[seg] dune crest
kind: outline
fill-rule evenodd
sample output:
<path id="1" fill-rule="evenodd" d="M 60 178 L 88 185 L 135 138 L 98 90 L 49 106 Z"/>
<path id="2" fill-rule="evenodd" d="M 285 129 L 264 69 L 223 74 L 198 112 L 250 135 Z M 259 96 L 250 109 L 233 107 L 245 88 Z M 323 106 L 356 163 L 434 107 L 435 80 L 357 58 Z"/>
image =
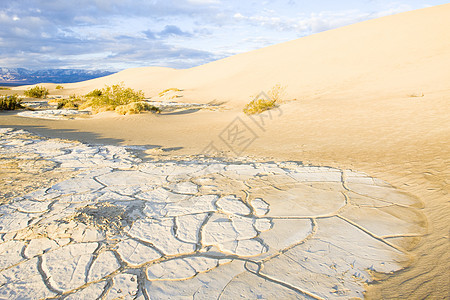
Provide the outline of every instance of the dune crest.
<path id="1" fill-rule="evenodd" d="M 79 83 L 68 84 L 65 92 L 74 92 L 83 93 L 102 86 L 123 81 L 132 88 L 141 89 L 149 96 L 154 96 L 166 88 L 180 88 L 185 90 L 184 101 L 194 100 L 207 102 L 213 100 L 226 101 L 231 106 L 242 107 L 256 93 L 268 89 L 278 83 L 286 85 L 289 98 L 296 99 L 346 98 L 350 96 L 366 100 L 409 94 L 426 94 L 432 91 L 448 89 L 448 78 L 450 78 L 450 69 L 442 66 L 450 66 L 450 36 L 447 31 L 450 26 L 450 4 L 447 4 L 371 20 L 316 34 L 288 42 L 237 55 L 186 70 L 151 67 L 130 69 L 105 77 Z"/>

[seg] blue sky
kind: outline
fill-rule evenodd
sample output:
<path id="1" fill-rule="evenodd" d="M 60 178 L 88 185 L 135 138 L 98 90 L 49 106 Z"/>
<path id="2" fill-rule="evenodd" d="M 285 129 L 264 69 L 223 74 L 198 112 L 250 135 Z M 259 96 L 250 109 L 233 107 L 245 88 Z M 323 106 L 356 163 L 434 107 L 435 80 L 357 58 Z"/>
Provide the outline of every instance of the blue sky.
<path id="1" fill-rule="evenodd" d="M 155 66 L 187 68 L 243 52 L 298 38 L 315 33 L 366 20 L 410 10 L 448 3 L 440 0 L 348 0 L 344 1 L 322 0 L 283 0 L 277 1 L 211 0 L 0 0 L 0 67 L 23 67 L 32 69 L 59 68 L 99 69 L 116 71 L 132 67 Z"/>

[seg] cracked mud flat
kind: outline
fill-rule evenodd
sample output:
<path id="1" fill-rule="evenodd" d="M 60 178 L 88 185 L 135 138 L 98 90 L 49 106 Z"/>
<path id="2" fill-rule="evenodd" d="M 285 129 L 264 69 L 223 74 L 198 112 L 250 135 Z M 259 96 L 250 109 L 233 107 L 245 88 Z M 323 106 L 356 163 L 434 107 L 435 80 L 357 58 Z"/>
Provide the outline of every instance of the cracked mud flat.
<path id="1" fill-rule="evenodd" d="M 409 239 L 426 234 L 426 221 L 420 210 L 421 204 L 419 200 L 381 181 L 361 173 L 324 167 L 311 167 L 292 162 L 273 163 L 255 162 L 233 162 L 202 158 L 179 160 L 142 162 L 121 147 L 107 146 L 90 146 L 80 143 L 37 137 L 23 130 L 1 129 L 0 156 L 3 163 L 22 163 L 31 157 L 33 161 L 40 161 L 33 176 L 48 176 L 61 181 L 5 200 L 0 209 L 0 299 L 54 298 L 65 299 L 163 299 L 171 298 L 220 299 L 250 298 L 255 299 L 321 299 L 363 297 L 366 285 L 373 280 L 373 272 L 390 273 L 406 267 L 412 259 L 406 250 Z M 71 178 L 67 179 L 53 175 L 56 171 L 70 174 Z"/>
<path id="2" fill-rule="evenodd" d="M 32 118 L 36 118 L 54 120 L 62 120 L 71 119 L 84 118 L 89 115 L 90 115 L 90 111 L 82 111 L 66 109 L 45 109 L 47 110 L 24 111 L 17 113 L 18 116 Z"/>
<path id="3" fill-rule="evenodd" d="M 56 105 L 48 103 L 48 99 L 44 101 L 37 101 L 23 102 L 27 106 L 33 108 L 33 110 L 18 111 L 17 115 L 22 117 L 52 120 L 84 119 L 91 116 L 91 112 L 87 111 L 70 109 L 56 109 Z M 195 109 L 216 109 L 217 105 L 193 103 L 188 103 L 169 101 L 150 101 L 147 98 L 147 103 L 169 112 L 178 110 Z"/>

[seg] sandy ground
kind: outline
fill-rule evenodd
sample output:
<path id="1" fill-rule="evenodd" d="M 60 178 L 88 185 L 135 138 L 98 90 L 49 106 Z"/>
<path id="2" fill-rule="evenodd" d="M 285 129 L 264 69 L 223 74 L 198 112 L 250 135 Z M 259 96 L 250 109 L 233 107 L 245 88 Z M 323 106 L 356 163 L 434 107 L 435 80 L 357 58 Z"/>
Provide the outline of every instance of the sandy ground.
<path id="1" fill-rule="evenodd" d="M 429 222 L 429 234 L 420 240 L 411 239 L 411 249 L 417 260 L 412 266 L 371 286 L 366 297 L 374 299 L 423 299 L 446 299 L 449 295 L 449 246 L 450 110 L 449 102 L 450 54 L 449 24 L 450 4 L 369 21 L 229 58 L 221 61 L 183 71 L 155 68 L 134 69 L 104 78 L 77 84 L 65 85 L 64 93 L 80 93 L 121 81 L 132 87 L 143 89 L 148 97 L 166 88 L 179 87 L 185 90 L 181 101 L 206 102 L 225 102 L 223 110 L 188 110 L 183 112 L 126 116 L 105 113 L 86 120 L 42 120 L 18 117 L 11 113 L 0 113 L 0 126 L 21 128 L 50 137 L 58 137 L 96 144 L 145 145 L 153 149 L 140 154 L 150 156 L 159 155 L 168 156 L 218 152 L 228 156 L 253 156 L 277 161 L 288 160 L 302 161 L 308 164 L 353 169 L 384 180 L 420 198 Z M 251 119 L 240 111 L 254 94 L 279 82 L 288 87 L 287 99 L 297 99 L 284 104 L 263 119 Z M 233 140 L 233 130 L 243 131 L 244 137 L 240 140 Z M 263 76 L 264 70 L 272 70 L 271 76 Z"/>

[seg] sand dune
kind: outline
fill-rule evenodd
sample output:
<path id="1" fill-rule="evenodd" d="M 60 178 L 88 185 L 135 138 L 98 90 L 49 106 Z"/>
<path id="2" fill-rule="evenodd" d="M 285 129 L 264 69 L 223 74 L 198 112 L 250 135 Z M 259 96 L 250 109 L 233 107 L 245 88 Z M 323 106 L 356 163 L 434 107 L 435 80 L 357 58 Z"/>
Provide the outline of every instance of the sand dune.
<path id="1" fill-rule="evenodd" d="M 225 103 L 229 111 L 201 111 L 184 114 L 138 115 L 125 117 L 112 114 L 107 114 L 90 119 L 69 121 L 33 120 L 7 115 L 0 117 L 0 125 L 23 128 L 49 136 L 71 138 L 93 143 L 110 143 L 155 146 L 167 149 L 177 149 L 174 154 L 200 154 L 212 140 L 218 149 L 231 156 L 237 155 L 219 139 L 221 133 L 238 115 L 253 131 L 258 138 L 241 154 L 276 160 L 295 160 L 310 164 L 357 170 L 387 181 L 419 198 L 424 204 L 424 210 L 429 222 L 429 234 L 420 240 L 412 237 L 409 245 L 416 260 L 412 266 L 374 285 L 366 296 L 371 298 L 419 299 L 429 297 L 435 299 L 448 297 L 448 227 L 449 214 L 448 205 L 450 167 L 450 33 L 450 4 L 447 4 L 368 21 L 313 35 L 289 42 L 238 55 L 187 70 L 178 70 L 162 68 L 145 68 L 131 69 L 106 77 L 84 82 L 64 85 L 65 94 L 82 94 L 105 85 L 124 81 L 127 86 L 142 90 L 150 97 L 167 88 L 177 87 L 184 90 L 180 101 L 206 103 L 214 100 Z M 240 112 L 256 93 L 267 90 L 276 83 L 287 86 L 288 99 L 298 99 L 284 104 L 264 126 L 260 127 Z"/>
<path id="2" fill-rule="evenodd" d="M 450 36 L 447 31 L 450 26 L 450 5 L 442 5 L 434 7 L 381 18 L 360 23 L 302 38 L 289 42 L 245 53 L 186 70 L 177 70 L 151 67 L 126 70 L 110 76 L 85 82 L 66 85 L 68 90 L 84 92 L 97 87 L 122 81 L 134 88 L 143 90 L 149 96 L 153 96 L 164 89 L 174 87 L 185 90 L 185 101 L 191 100 L 208 102 L 213 100 L 226 101 L 232 106 L 242 106 L 256 93 L 268 89 L 277 83 L 287 86 L 288 98 L 313 100 L 335 98 L 333 99 L 358 98 L 365 101 L 394 96 L 404 96 L 417 93 L 427 94 L 448 89 L 448 78 L 450 78 L 450 64 Z"/>

